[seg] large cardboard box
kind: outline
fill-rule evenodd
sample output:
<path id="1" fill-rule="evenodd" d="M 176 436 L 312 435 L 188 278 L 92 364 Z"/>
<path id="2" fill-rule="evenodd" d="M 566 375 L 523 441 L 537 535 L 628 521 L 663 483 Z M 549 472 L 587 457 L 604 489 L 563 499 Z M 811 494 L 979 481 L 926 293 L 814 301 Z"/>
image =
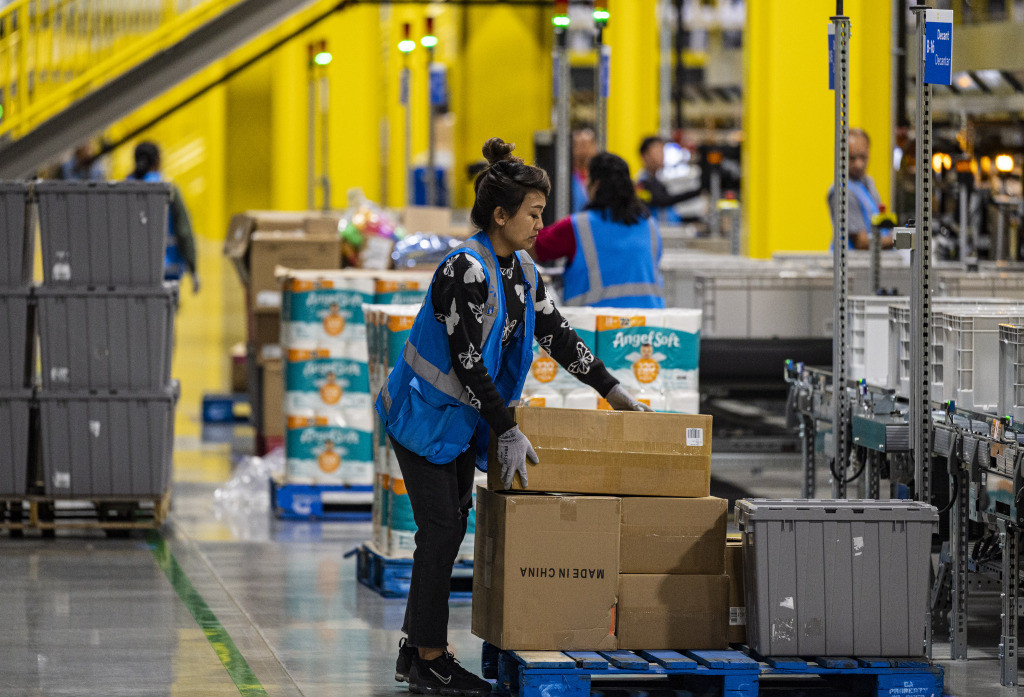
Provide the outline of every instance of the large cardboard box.
<path id="1" fill-rule="evenodd" d="M 618 633 L 618 648 L 628 650 L 659 649 L 679 650 L 720 649 L 727 648 L 726 636 L 728 617 L 728 578 L 724 575 L 677 575 L 623 574 L 619 576 Z"/>
<path id="2" fill-rule="evenodd" d="M 341 267 L 341 246 L 336 220 L 332 230 L 329 220 L 324 223 L 324 215 L 319 213 L 272 211 L 250 211 L 232 216 L 224 249 L 226 255 L 231 258 L 242 282 L 246 287 L 249 306 L 253 312 L 281 307 L 281 287 L 275 276 L 275 268 L 279 265 L 297 269 L 333 269 Z"/>
<path id="3" fill-rule="evenodd" d="M 746 609 L 743 560 L 742 553 L 742 543 L 740 539 L 729 539 L 726 543 L 725 553 L 726 561 L 726 573 L 729 578 L 729 624 L 727 635 L 728 643 L 746 643 Z"/>
<path id="4" fill-rule="evenodd" d="M 612 650 L 616 648 L 615 626 L 618 572 L 620 501 L 612 497 L 579 497 L 524 493 L 501 493 L 478 488 L 472 607 L 472 633 L 505 650 Z"/>
<path id="5" fill-rule="evenodd" d="M 725 574 L 725 545 L 728 504 L 726 500 L 713 497 L 691 498 L 625 497 L 622 501 L 620 535 L 620 573 L 628 574 Z"/>
<path id="6" fill-rule="evenodd" d="M 677 497 L 705 497 L 710 495 L 711 416 L 703 415 L 516 407 L 513 414 L 520 429 L 529 439 L 538 454 L 540 465 L 528 464 L 529 489 L 537 491 L 620 495 Z M 488 483 L 489 488 L 496 490 L 504 489 L 492 437 Z M 517 474 L 512 489 L 523 489 Z"/>

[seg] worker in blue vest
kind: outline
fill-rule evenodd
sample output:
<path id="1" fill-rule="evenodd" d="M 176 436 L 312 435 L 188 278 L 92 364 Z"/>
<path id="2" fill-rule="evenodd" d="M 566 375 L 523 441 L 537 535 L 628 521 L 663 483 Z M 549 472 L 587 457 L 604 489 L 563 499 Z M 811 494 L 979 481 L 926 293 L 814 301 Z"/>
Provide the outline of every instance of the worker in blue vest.
<path id="1" fill-rule="evenodd" d="M 184 204 L 181 193 L 177 186 L 168 181 L 171 191 L 164 273 L 165 280 L 180 280 L 186 271 L 191 275 L 193 292 L 198 293 L 201 285 L 198 273 L 195 243 L 189 214 Z M 138 144 L 134 152 L 135 168 L 127 179 L 148 182 L 166 182 L 161 173 L 161 157 L 159 147 L 154 143 L 145 141 Z"/>
<path id="2" fill-rule="evenodd" d="M 523 488 L 528 485 L 527 459 L 537 464 L 538 458 L 526 435 L 519 430 L 507 408 L 519 398 L 533 359 L 533 338 L 571 374 L 603 395 L 614 409 L 650 411 L 623 389 L 558 313 L 531 258 L 522 251 L 534 246 L 550 187 L 546 172 L 510 155 L 514 146 L 494 137 L 482 148 L 489 165 L 475 179 L 476 200 L 471 212 L 472 223 L 480 231 L 444 259 L 437 270 L 402 353 L 375 405 L 399 463 L 417 527 L 413 568 L 395 676 L 398 681 L 408 680 L 410 692 L 431 694 L 490 695 L 491 685 L 463 668 L 447 650 L 448 602 L 452 569 L 465 533 L 472 497 L 474 465 L 486 470 L 490 433 L 497 435 L 496 452 L 504 485 L 511 489 L 517 474 Z"/>
<path id="3" fill-rule="evenodd" d="M 572 186 L 570 200 L 572 213 L 577 213 L 583 211 L 589 201 L 589 196 L 587 187 L 589 164 L 597 151 L 595 132 L 590 128 L 581 128 L 574 131 L 572 135 L 572 173 L 571 182 Z"/>
<path id="4" fill-rule="evenodd" d="M 555 223 L 540 232 L 534 250 L 534 257 L 541 262 L 567 258 L 563 279 L 563 304 L 605 307 L 646 308 L 664 308 L 663 281 L 659 268 L 662 251 L 662 242 L 657 224 L 637 195 L 632 183 L 627 163 L 619 156 L 609 153 L 600 153 L 591 160 L 589 171 L 589 202 L 585 210 Z"/>
<path id="5" fill-rule="evenodd" d="M 849 132 L 848 147 L 848 177 L 849 205 L 847 223 L 848 247 L 852 249 L 870 249 L 870 234 L 880 234 L 881 249 L 889 249 L 893 247 L 893 239 L 891 235 L 881 234 L 881 230 L 873 233 L 872 220 L 884 211 L 878 190 L 872 178 L 867 173 L 870 150 L 870 138 L 864 129 L 851 128 Z M 828 189 L 827 198 L 830 214 L 834 214 L 835 204 L 834 184 Z"/>

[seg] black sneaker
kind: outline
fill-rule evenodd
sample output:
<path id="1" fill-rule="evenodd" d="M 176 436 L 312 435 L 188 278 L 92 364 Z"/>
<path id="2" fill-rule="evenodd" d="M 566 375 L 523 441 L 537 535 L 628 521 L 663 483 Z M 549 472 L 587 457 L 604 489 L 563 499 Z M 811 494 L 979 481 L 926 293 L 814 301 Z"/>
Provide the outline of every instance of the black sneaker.
<path id="1" fill-rule="evenodd" d="M 409 673 L 413 657 L 417 655 L 417 648 L 407 645 L 407 640 L 404 636 L 399 643 L 399 654 L 396 662 L 395 675 L 395 680 L 399 682 L 409 682 Z"/>
<path id="2" fill-rule="evenodd" d="M 445 651 L 440 657 L 427 662 L 417 656 L 413 659 L 409 675 L 409 691 L 413 693 L 457 697 L 485 697 L 491 694 L 491 684 L 463 668 L 451 653 Z"/>

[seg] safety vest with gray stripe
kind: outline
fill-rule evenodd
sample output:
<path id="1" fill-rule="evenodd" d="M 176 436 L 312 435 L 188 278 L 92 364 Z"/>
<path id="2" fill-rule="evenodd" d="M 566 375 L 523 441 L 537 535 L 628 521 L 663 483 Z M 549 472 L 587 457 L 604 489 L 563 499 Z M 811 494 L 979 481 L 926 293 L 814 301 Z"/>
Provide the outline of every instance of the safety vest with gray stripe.
<path id="1" fill-rule="evenodd" d="M 461 383 L 452 366 L 453 360 L 473 361 L 474 356 L 450 356 L 447 323 L 435 318 L 431 288 L 417 316 L 402 355 L 377 399 L 375 406 L 388 434 L 407 449 L 435 463 L 444 464 L 452 461 L 476 439 L 477 464 L 485 470 L 489 429 L 480 417 L 477 397 Z M 478 233 L 446 257 L 434 275 L 444 274 L 447 260 L 456 254 L 467 253 L 482 264 L 488 289 L 488 298 L 479 319 L 482 324 L 482 348 L 480 358 L 506 404 L 519 400 L 532 360 L 537 274 L 532 258 L 523 253 L 516 253 L 523 271 L 526 299 L 524 317 L 508 347 L 502 347 L 506 312 L 505 296 L 496 257 L 487 234 Z M 458 317 L 458 322 L 479 321 L 475 315 Z"/>
<path id="2" fill-rule="evenodd" d="M 576 253 L 566 268 L 563 278 L 564 286 L 564 304 L 572 306 L 590 306 L 652 308 L 664 308 L 663 281 L 658 267 L 661 249 L 660 234 L 653 217 L 627 225 L 604 219 L 598 211 L 585 211 L 571 217 L 576 240 Z"/>

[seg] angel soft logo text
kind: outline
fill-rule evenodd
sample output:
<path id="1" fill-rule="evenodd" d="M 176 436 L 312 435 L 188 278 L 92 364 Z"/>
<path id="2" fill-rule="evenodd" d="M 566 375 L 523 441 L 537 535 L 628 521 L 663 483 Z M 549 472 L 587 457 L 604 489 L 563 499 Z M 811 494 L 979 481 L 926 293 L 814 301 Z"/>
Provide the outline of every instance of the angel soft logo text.
<path id="1" fill-rule="evenodd" d="M 337 304 L 340 307 L 350 307 L 359 306 L 368 301 L 368 296 L 357 291 L 341 291 L 333 290 L 328 292 L 318 292 L 314 291 L 306 294 L 305 301 L 306 307 L 315 308 L 328 307 L 333 304 Z"/>
<path id="2" fill-rule="evenodd" d="M 327 442 L 331 442 L 336 445 L 340 444 L 355 445 L 359 443 L 359 434 L 355 431 L 340 429 L 319 429 L 311 428 L 303 431 L 300 438 L 300 443 L 307 445 L 312 444 L 321 445 Z"/>
<path id="3" fill-rule="evenodd" d="M 330 373 L 334 373 L 336 377 L 359 377 L 361 370 L 361 365 L 355 362 L 331 362 L 311 361 L 304 364 L 302 374 L 303 378 L 311 378 L 324 377 Z"/>
<path id="4" fill-rule="evenodd" d="M 639 348 L 645 345 L 650 345 L 654 348 L 681 348 L 681 342 L 677 333 L 665 333 L 655 330 L 643 333 L 629 333 L 622 331 L 616 333 L 612 347 L 617 349 L 622 348 Z"/>

